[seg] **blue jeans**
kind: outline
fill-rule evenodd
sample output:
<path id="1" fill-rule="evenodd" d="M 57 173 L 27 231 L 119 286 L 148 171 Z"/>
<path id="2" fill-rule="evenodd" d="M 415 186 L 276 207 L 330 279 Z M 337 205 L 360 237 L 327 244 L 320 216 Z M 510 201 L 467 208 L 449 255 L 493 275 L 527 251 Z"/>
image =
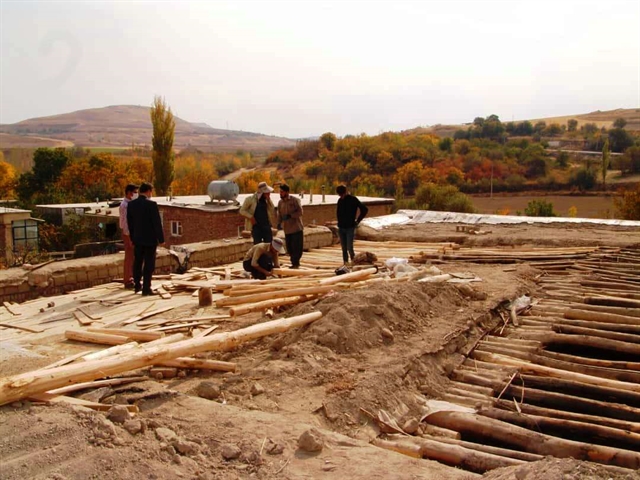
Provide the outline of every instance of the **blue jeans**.
<path id="1" fill-rule="evenodd" d="M 344 264 L 349 261 L 349 254 L 353 262 L 355 255 L 353 244 L 354 244 L 355 227 L 351 228 L 343 228 L 339 227 L 338 232 L 342 250 Z"/>

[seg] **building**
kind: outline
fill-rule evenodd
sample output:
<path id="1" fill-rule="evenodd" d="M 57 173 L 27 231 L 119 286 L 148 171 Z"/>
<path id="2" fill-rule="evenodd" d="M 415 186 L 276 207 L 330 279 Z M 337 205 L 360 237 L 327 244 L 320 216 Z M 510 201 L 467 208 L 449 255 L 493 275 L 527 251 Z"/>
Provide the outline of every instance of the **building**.
<path id="1" fill-rule="evenodd" d="M 38 224 L 41 220 L 31 218 L 31 211 L 4 207 L 0 207 L 0 260 L 3 260 L 8 265 L 12 265 L 17 257 L 22 257 L 27 252 L 39 251 L 39 243 Z"/>
<path id="2" fill-rule="evenodd" d="M 242 194 L 237 197 L 238 203 L 211 202 L 208 195 L 173 197 L 152 197 L 158 204 L 163 226 L 166 246 L 178 245 L 227 238 L 237 238 L 244 227 L 244 218 L 239 214 L 240 204 L 251 194 Z M 58 219 L 63 222 L 76 215 L 94 223 L 110 233 L 118 223 L 119 212 L 117 202 L 96 202 L 83 204 L 53 205 L 37 205 L 38 211 Z M 303 222 L 307 225 L 322 225 L 336 220 L 337 195 L 296 195 L 300 198 L 304 209 Z M 369 216 L 378 216 L 390 213 L 394 198 L 358 197 L 369 209 Z M 279 200 L 279 195 L 275 191 L 271 198 L 276 206 Z M 112 238 L 109 234 L 106 238 Z"/>

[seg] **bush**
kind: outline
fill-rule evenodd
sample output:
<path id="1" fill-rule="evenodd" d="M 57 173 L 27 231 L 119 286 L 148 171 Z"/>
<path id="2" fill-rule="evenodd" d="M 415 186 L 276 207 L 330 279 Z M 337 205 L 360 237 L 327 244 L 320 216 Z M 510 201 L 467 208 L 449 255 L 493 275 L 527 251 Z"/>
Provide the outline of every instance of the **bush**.
<path id="1" fill-rule="evenodd" d="M 553 217 L 557 216 L 553 209 L 553 204 L 544 200 L 534 200 L 529 202 L 524 212 L 526 216 L 541 217 Z"/>
<path id="2" fill-rule="evenodd" d="M 428 183 L 420 186 L 417 190 L 415 199 L 417 204 L 422 208 L 437 211 L 447 211 L 469 213 L 475 212 L 471 199 L 453 186 L 439 186 L 432 183 Z"/>
<path id="3" fill-rule="evenodd" d="M 627 190 L 621 190 L 618 196 L 614 198 L 614 205 L 616 212 L 616 216 L 622 219 L 629 220 L 640 220 L 640 183 L 635 185 L 635 190 L 631 189 Z"/>
<path id="4" fill-rule="evenodd" d="M 580 191 L 589 190 L 595 186 L 596 182 L 596 173 L 593 169 L 589 168 L 579 168 L 572 176 L 570 181 L 572 185 L 576 186 Z"/>

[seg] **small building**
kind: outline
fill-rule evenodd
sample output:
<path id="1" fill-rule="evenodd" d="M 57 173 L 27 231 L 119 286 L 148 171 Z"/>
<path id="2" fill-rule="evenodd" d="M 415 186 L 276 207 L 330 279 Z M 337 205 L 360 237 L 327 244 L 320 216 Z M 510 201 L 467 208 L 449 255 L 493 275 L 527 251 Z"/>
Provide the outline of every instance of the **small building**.
<path id="1" fill-rule="evenodd" d="M 226 238 L 237 238 L 244 227 L 244 218 L 239 213 L 240 206 L 250 194 L 240 194 L 237 199 L 239 203 L 212 202 L 208 195 L 173 197 L 152 197 L 158 204 L 163 225 L 166 247 Z M 96 203 L 57 205 L 38 205 L 38 212 L 51 214 L 63 223 L 75 215 L 104 228 L 106 239 L 114 239 L 113 230 L 117 226 L 119 214 L 118 201 Z M 303 221 L 305 225 L 322 225 L 336 220 L 336 205 L 339 198 L 337 195 L 307 194 L 303 195 L 293 194 L 301 200 L 304 210 Z M 389 214 L 395 199 L 357 196 L 369 209 L 369 217 Z M 280 198 L 275 191 L 272 195 L 273 202 L 276 206 Z M 116 237 L 120 237 L 119 228 Z"/>
<path id="2" fill-rule="evenodd" d="M 41 220 L 31 218 L 31 211 L 4 207 L 0 207 L 0 253 L 1 259 L 8 265 L 12 265 L 19 256 L 23 256 L 27 252 L 35 252 L 39 251 L 39 241 L 38 224 Z"/>

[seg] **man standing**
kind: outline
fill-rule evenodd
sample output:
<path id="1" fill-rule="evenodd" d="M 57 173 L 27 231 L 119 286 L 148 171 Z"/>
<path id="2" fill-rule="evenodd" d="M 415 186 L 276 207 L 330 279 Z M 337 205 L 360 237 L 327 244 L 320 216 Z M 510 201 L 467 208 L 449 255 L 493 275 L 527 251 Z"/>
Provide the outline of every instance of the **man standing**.
<path id="1" fill-rule="evenodd" d="M 125 189 L 125 196 L 119 207 L 119 223 L 122 233 L 122 238 L 124 245 L 125 258 L 124 259 L 124 285 L 126 289 L 134 289 L 133 276 L 133 270 L 134 248 L 130 235 L 127 219 L 128 202 L 138 197 L 138 186 L 133 184 L 128 184 Z"/>
<path id="2" fill-rule="evenodd" d="M 346 186 L 341 185 L 337 187 L 336 192 L 340 197 L 337 203 L 337 215 L 339 236 L 342 249 L 344 265 L 349 262 L 349 255 L 352 263 L 355 256 L 353 244 L 354 242 L 355 230 L 359 224 L 368 212 L 368 208 L 360 202 L 358 198 L 348 193 Z M 359 210 L 359 216 L 355 216 Z"/>
<path id="3" fill-rule="evenodd" d="M 256 193 L 246 198 L 239 212 L 243 216 L 246 218 L 245 225 L 245 230 L 251 230 L 254 245 L 265 242 L 268 243 L 272 241 L 273 236 L 272 229 L 276 224 L 276 213 L 274 205 L 269 196 L 273 190 L 266 182 L 260 182 Z"/>
<path id="4" fill-rule="evenodd" d="M 273 275 L 272 270 L 279 267 L 279 254 L 285 253 L 284 245 L 282 239 L 276 237 L 270 242 L 260 243 L 253 246 L 246 254 L 243 261 L 243 266 L 244 270 L 251 273 L 252 278 L 263 280 Z"/>
<path id="5" fill-rule="evenodd" d="M 164 243 L 164 237 L 162 225 L 157 203 L 151 200 L 153 185 L 143 182 L 139 188 L 139 197 L 128 204 L 127 211 L 127 220 L 131 239 L 134 245 L 134 254 L 133 277 L 135 292 L 142 291 L 142 295 L 152 295 L 151 286 L 151 280 L 155 267 L 156 250 L 158 245 Z"/>
<path id="6" fill-rule="evenodd" d="M 303 251 L 303 226 L 302 219 L 303 209 L 299 199 L 290 195 L 290 188 L 287 184 L 280 185 L 280 199 L 277 209 L 277 223 L 282 225 L 285 234 L 286 248 L 291 260 L 292 264 L 291 268 L 296 269 L 300 267 L 300 261 Z"/>

